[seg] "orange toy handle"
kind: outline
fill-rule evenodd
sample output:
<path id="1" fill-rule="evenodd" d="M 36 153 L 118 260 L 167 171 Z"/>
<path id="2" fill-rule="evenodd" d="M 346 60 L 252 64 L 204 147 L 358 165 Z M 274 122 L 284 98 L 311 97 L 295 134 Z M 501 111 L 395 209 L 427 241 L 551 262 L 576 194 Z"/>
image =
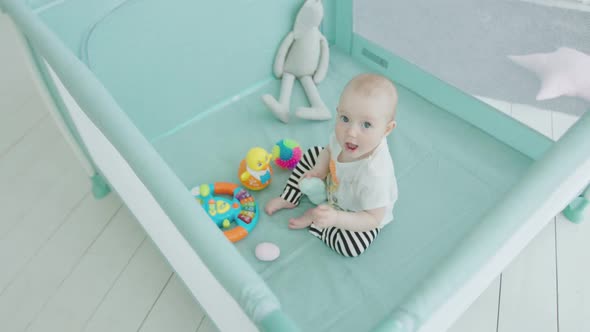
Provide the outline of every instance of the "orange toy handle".
<path id="1" fill-rule="evenodd" d="M 237 226 L 230 230 L 228 230 L 223 232 L 229 241 L 234 242 L 236 242 L 244 238 L 248 235 L 248 231 L 243 227 L 241 226 Z"/>
<path id="2" fill-rule="evenodd" d="M 238 185 L 233 183 L 223 182 L 215 182 L 214 185 L 214 193 L 217 194 L 224 194 L 228 195 L 233 196 L 234 194 L 235 189 L 238 188 Z"/>

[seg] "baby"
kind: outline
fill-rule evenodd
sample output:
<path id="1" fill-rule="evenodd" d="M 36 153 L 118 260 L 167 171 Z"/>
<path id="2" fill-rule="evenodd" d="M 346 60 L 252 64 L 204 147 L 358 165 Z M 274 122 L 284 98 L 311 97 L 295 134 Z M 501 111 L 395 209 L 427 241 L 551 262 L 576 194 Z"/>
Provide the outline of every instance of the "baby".
<path id="1" fill-rule="evenodd" d="M 289 228 L 296 229 L 308 227 L 310 232 L 339 254 L 349 257 L 358 256 L 366 250 L 383 227 L 393 219 L 393 208 L 398 196 L 393 162 L 388 147 L 386 137 L 396 127 L 395 116 L 398 98 L 396 88 L 390 80 L 382 76 L 374 74 L 362 74 L 352 79 L 345 87 L 339 101 L 336 123 L 327 148 L 313 147 L 305 153 L 288 180 L 282 194 L 268 202 L 265 207 L 266 214 L 270 215 L 284 208 L 294 208 L 299 204 L 302 194 L 299 188 L 299 182 L 302 178 L 315 177 L 325 180 L 328 204 L 309 209 L 301 217 L 289 219 Z"/>

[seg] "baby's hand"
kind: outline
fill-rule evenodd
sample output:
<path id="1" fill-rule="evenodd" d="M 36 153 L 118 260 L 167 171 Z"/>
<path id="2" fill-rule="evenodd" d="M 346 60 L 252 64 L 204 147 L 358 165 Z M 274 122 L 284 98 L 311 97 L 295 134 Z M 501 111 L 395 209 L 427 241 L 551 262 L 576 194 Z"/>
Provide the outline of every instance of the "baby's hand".
<path id="1" fill-rule="evenodd" d="M 314 209 L 313 208 L 312 214 L 312 218 L 314 225 L 323 228 L 331 227 L 336 225 L 338 215 L 338 211 L 328 205 L 320 205 Z"/>

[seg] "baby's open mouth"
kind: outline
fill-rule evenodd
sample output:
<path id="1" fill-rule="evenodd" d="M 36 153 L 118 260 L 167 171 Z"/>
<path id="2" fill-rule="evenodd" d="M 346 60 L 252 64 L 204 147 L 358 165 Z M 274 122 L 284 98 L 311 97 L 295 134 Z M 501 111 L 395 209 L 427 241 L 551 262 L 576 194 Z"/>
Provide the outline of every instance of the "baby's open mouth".
<path id="1" fill-rule="evenodd" d="M 345 143 L 346 149 L 350 151 L 355 151 L 358 147 L 359 146 L 351 143 Z"/>

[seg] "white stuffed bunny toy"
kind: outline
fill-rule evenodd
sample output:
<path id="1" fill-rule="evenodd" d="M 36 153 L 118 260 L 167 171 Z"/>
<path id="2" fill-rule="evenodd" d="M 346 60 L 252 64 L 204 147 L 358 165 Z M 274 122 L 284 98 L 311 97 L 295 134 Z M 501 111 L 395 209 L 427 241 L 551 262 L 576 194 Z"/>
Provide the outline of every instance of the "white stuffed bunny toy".
<path id="1" fill-rule="evenodd" d="M 323 5 L 321 0 L 306 0 L 297 15 L 294 25 L 293 31 L 289 32 L 279 47 L 274 64 L 274 73 L 278 78 L 282 78 L 279 101 L 269 94 L 262 96 L 264 102 L 277 118 L 286 124 L 289 119 L 290 100 L 295 79 L 299 79 L 312 107 L 299 107 L 296 112 L 296 116 L 304 119 L 317 120 L 327 120 L 331 118 L 330 112 L 320 97 L 316 84 L 320 83 L 326 76 L 329 62 L 329 47 L 326 39 L 318 29 L 323 18 Z"/>

